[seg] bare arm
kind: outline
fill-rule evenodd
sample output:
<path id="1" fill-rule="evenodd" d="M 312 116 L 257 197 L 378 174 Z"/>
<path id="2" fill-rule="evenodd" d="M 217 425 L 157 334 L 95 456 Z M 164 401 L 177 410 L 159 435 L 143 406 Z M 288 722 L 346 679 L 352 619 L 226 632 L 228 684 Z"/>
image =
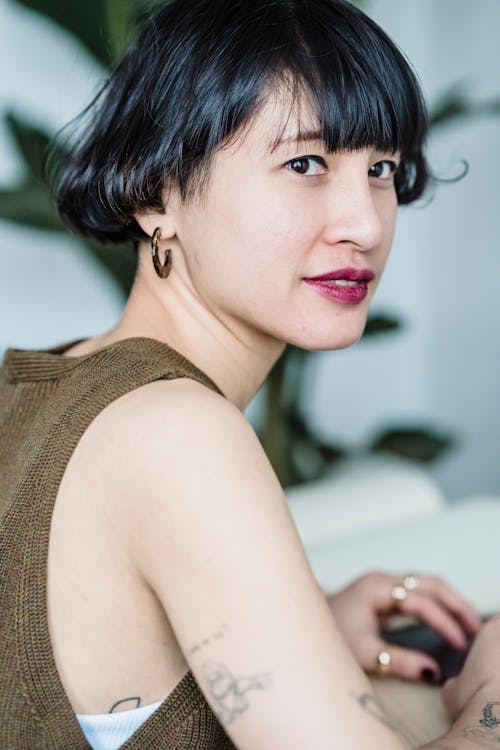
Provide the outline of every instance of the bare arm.
<path id="1" fill-rule="evenodd" d="M 121 502 L 128 505 L 130 555 L 144 580 L 154 590 L 166 613 L 184 655 L 210 705 L 239 750 L 319 750 L 372 748 L 376 750 L 402 750 L 408 744 L 384 715 L 371 694 L 369 682 L 347 648 L 310 569 L 279 484 L 255 436 L 241 414 L 227 402 L 192 382 L 152 383 L 129 399 L 123 415 L 127 430 L 112 424 L 112 436 L 121 459 Z M 460 697 L 461 718 L 444 738 L 427 746 L 426 750 L 461 750 L 497 740 L 496 727 L 483 725 L 495 721 L 494 693 Z"/>
<path id="2" fill-rule="evenodd" d="M 344 643 L 308 564 L 281 489 L 255 435 L 239 412 L 220 398 L 191 382 L 148 385 L 136 414 L 130 412 L 125 416 L 134 440 L 129 453 L 126 445 L 121 445 L 122 464 L 129 497 L 140 496 L 137 506 L 130 505 L 131 546 L 135 564 L 162 604 L 184 654 L 204 695 L 239 750 L 329 750 L 333 747 L 356 750 L 368 746 L 382 750 L 403 750 L 404 745 L 392 728 L 361 706 L 355 696 L 370 692 L 369 682 Z"/>

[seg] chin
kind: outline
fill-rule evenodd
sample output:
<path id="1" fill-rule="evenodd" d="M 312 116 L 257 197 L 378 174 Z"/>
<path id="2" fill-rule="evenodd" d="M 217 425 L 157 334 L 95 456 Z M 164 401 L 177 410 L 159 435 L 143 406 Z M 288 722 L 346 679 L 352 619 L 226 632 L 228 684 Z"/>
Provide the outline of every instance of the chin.
<path id="1" fill-rule="evenodd" d="M 356 327 L 356 330 L 345 331 L 339 332 L 340 331 L 316 332 L 310 336 L 301 335 L 289 340 L 288 343 L 292 344 L 302 349 L 312 351 L 328 351 L 345 349 L 357 343 L 361 337 L 364 329 L 364 325 L 361 327 Z"/>
<path id="2" fill-rule="evenodd" d="M 287 331 L 288 335 L 285 340 L 290 344 L 309 351 L 335 351 L 339 349 L 346 349 L 359 341 L 365 329 L 368 316 L 368 305 L 364 304 L 354 308 L 342 308 L 333 315 L 327 316 L 323 315 L 305 316 L 295 322 L 292 329 Z"/>

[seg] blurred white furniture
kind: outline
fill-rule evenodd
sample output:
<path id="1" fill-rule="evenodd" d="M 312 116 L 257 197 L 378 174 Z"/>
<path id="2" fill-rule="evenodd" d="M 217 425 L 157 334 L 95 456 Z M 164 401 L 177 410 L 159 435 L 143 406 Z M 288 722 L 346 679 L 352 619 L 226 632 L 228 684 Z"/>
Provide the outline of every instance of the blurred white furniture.
<path id="1" fill-rule="evenodd" d="M 291 510 L 314 572 L 322 588 L 328 591 L 336 590 L 368 570 L 382 570 L 398 573 L 413 571 L 440 575 L 450 582 L 484 614 L 500 610 L 500 586 L 498 582 L 500 567 L 500 496 L 474 495 L 449 505 L 434 482 L 421 468 L 413 463 L 391 458 L 373 457 L 345 463 L 328 478 L 311 484 L 289 489 L 287 493 Z"/>

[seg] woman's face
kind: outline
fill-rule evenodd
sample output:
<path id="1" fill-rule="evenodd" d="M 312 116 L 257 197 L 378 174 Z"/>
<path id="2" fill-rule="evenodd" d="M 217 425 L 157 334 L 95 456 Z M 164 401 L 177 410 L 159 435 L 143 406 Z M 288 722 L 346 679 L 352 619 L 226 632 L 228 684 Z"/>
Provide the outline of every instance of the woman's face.
<path id="1" fill-rule="evenodd" d="M 317 122 L 312 113 L 302 112 L 290 117 L 289 107 L 277 97 L 269 101 L 239 141 L 217 152 L 203 198 L 185 204 L 174 202 L 169 211 L 182 255 L 184 282 L 210 314 L 214 314 L 242 340 L 249 343 L 248 336 L 268 337 L 309 349 L 338 349 L 354 343 L 363 333 L 369 305 L 385 265 L 393 237 L 397 206 L 393 175 L 400 157 L 371 149 L 328 154 L 317 134 Z M 276 135 L 281 133 L 281 143 L 276 147 Z M 299 120 L 302 139 L 297 141 Z"/>

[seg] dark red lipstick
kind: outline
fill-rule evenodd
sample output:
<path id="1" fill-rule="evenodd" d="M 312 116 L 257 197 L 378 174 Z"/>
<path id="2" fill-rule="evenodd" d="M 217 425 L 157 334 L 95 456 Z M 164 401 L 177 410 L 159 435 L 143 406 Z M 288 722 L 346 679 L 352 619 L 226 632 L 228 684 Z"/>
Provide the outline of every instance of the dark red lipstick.
<path id="1" fill-rule="evenodd" d="M 346 304 L 358 304 L 364 300 L 368 293 L 368 283 L 375 278 L 375 274 L 369 269 L 365 269 L 343 268 L 313 277 L 304 278 L 305 282 L 314 288 L 322 295 L 334 301 Z"/>

